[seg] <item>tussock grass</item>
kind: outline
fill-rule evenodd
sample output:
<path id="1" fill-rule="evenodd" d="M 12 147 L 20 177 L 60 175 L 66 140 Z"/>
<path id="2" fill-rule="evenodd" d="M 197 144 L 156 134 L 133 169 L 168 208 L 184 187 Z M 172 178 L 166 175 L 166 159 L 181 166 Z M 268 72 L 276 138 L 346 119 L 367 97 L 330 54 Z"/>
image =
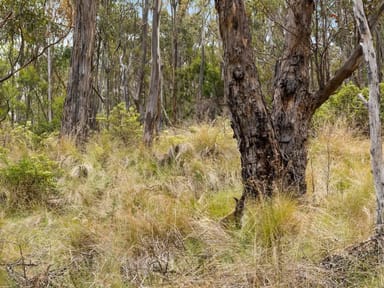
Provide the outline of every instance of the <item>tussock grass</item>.
<path id="1" fill-rule="evenodd" d="M 62 170 L 57 179 L 58 202 L 56 206 L 39 206 L 27 211 L 20 207 L 11 213 L 0 212 L 0 264 L 10 264 L 17 273 L 24 273 L 19 260 L 32 261 L 36 266 L 26 267 L 28 279 L 49 273 L 53 285 L 59 287 L 346 287 L 333 279 L 332 273 L 321 268 L 318 263 L 326 256 L 368 238 L 373 231 L 375 204 L 369 158 L 369 141 L 341 125 L 318 127 L 309 147 L 308 193 L 305 199 L 298 201 L 282 195 L 256 203 L 248 202 L 241 230 L 224 229 L 218 222 L 234 208 L 234 197 L 240 196 L 241 190 L 239 154 L 228 121 L 220 120 L 213 124 L 196 125 L 185 129 L 168 129 L 161 134 L 152 150 L 145 149 L 141 144 L 127 145 L 132 140 L 119 138 L 106 132 L 96 134 L 81 152 L 70 139 L 59 139 L 53 135 L 37 141 L 22 131 L 12 132 L 0 152 L 2 156 L 14 161 L 24 156 L 44 154 Z M 383 272 L 379 269 L 361 273 L 347 272 L 357 287 L 379 287 L 383 285 Z M 6 272 L 5 266 L 0 266 L 0 285 L 18 285 L 17 280 Z M 163 155 L 172 153 L 167 162 L 161 161 Z M 77 172 L 80 166 L 87 170 L 85 175 Z M 0 200 L 2 209 L 6 204 Z M 180 149 L 174 153 L 177 144 Z"/>

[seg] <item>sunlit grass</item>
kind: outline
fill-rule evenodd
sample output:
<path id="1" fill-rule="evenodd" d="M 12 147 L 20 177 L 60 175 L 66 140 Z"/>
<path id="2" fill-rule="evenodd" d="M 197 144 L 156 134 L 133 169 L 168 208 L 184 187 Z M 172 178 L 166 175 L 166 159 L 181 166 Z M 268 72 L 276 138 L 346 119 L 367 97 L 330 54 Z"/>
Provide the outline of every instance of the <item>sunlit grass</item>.
<path id="1" fill-rule="evenodd" d="M 0 263 L 14 263 L 23 257 L 38 265 L 27 269 L 29 278 L 45 272 L 49 266 L 51 271 L 65 269 L 53 279 L 58 287 L 334 287 L 329 275 L 318 267 L 319 262 L 326 256 L 367 238 L 372 234 L 375 215 L 375 198 L 373 191 L 369 157 L 369 141 L 340 125 L 318 128 L 315 138 L 311 139 L 307 174 L 308 194 L 299 201 L 282 195 L 256 203 L 248 201 L 241 230 L 225 229 L 218 222 L 233 210 L 235 202 L 232 198 L 241 196 L 240 161 L 232 132 L 227 121 L 221 120 L 212 125 L 197 125 L 183 129 L 168 129 L 161 134 L 152 151 L 139 144 L 130 146 L 105 132 L 95 135 L 81 152 L 70 139 L 51 136 L 35 145 L 30 135 L 14 135 L 2 152 L 9 159 L 17 159 L 24 153 L 31 155 L 44 154 L 62 169 L 58 183 L 58 202 L 52 206 L 43 206 L 27 211 L 21 210 L 6 214 L 0 211 Z M 357 279 L 357 287 L 380 287 L 384 280 L 380 270 Z M 0 285 L 10 285 L 12 279 L 0 265 Z M 161 157 L 177 146 L 183 147 L 164 164 Z M 73 172 L 80 166 L 86 169 L 86 175 Z M 21 266 L 14 268 L 22 274 Z M 3 208 L 6 203 L 0 202 Z"/>

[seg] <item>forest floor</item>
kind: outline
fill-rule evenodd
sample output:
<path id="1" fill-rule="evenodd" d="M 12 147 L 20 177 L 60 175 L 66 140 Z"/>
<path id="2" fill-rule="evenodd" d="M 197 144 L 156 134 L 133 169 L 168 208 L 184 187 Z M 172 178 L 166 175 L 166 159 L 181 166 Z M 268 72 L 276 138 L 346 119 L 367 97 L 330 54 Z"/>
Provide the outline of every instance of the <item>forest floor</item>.
<path id="1" fill-rule="evenodd" d="M 308 194 L 298 201 L 283 195 L 257 203 L 248 203 L 241 230 L 223 228 L 218 222 L 234 208 L 234 197 L 241 196 L 240 167 L 239 156 L 228 121 L 220 120 L 212 124 L 197 125 L 182 129 L 164 130 L 151 151 L 142 146 L 140 133 L 124 137 L 115 132 L 102 132 L 94 136 L 81 151 L 70 140 L 58 139 L 57 135 L 37 136 L 23 128 L 11 129 L 5 125 L 0 131 L 0 174 L 2 181 L 0 188 L 0 287 L 384 287 L 384 268 L 365 260 L 336 271 L 321 263 L 327 256 L 342 253 L 346 247 L 365 241 L 373 234 L 375 217 L 375 198 L 371 176 L 368 139 L 341 125 L 324 126 L 315 129 L 310 142 L 307 174 Z"/>

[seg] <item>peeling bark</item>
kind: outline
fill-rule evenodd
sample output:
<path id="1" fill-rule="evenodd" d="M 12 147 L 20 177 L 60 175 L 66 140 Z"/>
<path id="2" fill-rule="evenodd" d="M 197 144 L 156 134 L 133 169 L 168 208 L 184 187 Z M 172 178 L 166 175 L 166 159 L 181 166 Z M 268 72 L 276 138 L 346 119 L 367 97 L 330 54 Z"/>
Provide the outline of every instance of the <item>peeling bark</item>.
<path id="1" fill-rule="evenodd" d="M 160 33 L 160 17 L 161 5 L 160 0 L 155 0 L 153 8 L 152 41 L 152 59 L 151 78 L 150 89 L 146 110 L 144 124 L 144 141 L 145 145 L 149 147 L 152 146 L 154 135 L 157 134 L 158 130 L 161 113 L 161 72 L 160 45 L 159 41 Z"/>
<path id="2" fill-rule="evenodd" d="M 90 107 L 92 91 L 92 67 L 96 27 L 96 12 L 97 2 L 92 0 L 78 0 L 74 2 L 76 6 L 75 25 L 73 39 L 73 44 L 69 82 L 66 99 L 65 100 L 61 132 L 62 135 L 70 135 L 75 137 L 78 142 L 82 142 L 87 139 L 89 131 Z"/>

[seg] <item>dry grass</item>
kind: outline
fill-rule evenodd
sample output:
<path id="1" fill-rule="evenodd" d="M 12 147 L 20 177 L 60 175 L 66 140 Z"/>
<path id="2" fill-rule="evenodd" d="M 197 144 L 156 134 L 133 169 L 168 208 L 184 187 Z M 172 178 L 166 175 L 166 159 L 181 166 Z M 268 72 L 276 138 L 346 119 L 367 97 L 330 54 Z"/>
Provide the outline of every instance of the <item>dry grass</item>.
<path id="1" fill-rule="evenodd" d="M 301 203 L 280 195 L 273 200 L 260 203 L 248 203 L 242 230 L 225 230 L 217 222 L 234 208 L 232 197 L 241 195 L 239 156 L 230 126 L 224 120 L 212 125 L 193 126 L 185 130 L 166 130 L 159 139 L 152 152 L 139 145 L 128 147 L 105 133 L 95 135 L 82 153 L 71 141 L 53 136 L 35 145 L 29 138 L 17 135 L 2 146 L 8 159 L 17 159 L 22 154 L 44 154 L 57 163 L 63 171 L 58 182 L 60 198 L 54 207 L 41 206 L 29 212 L 0 213 L 0 286 L 11 287 L 17 284 L 16 274 L 28 280 L 46 277 L 53 287 L 346 287 L 332 279 L 332 274 L 319 266 L 321 259 L 352 244 L 367 239 L 373 230 L 375 204 L 370 169 L 368 140 L 357 136 L 342 125 L 318 129 L 316 138 L 312 139 L 309 151 L 308 180 L 308 195 Z M 356 287 L 381 287 L 384 279 L 382 269 L 377 269 L 353 278 Z M 184 148 L 167 163 L 160 163 L 159 159 L 178 144 L 182 144 Z M 21 259 L 32 262 L 36 266 L 25 266 L 25 276 Z M 15 271 L 13 276 L 6 272 L 7 265 Z M 80 166 L 86 170 L 85 174 L 77 172 Z"/>

